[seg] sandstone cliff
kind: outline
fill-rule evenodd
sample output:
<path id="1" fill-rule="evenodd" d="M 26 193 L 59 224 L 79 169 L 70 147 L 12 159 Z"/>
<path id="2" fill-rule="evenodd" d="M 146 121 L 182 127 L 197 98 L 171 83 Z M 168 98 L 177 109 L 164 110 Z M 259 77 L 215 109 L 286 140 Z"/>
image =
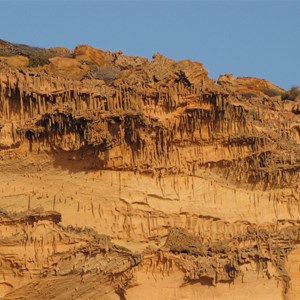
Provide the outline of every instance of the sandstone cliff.
<path id="1" fill-rule="evenodd" d="M 263 79 L 251 78 L 236 78 L 232 75 L 223 75 L 216 81 L 209 78 L 203 64 L 186 60 L 177 62 L 156 53 L 152 60 L 99 50 L 86 45 L 77 47 L 71 52 L 65 48 L 42 49 L 0 41 L 0 164 L 1 168 L 0 195 L 0 297 L 7 299 L 275 299 L 299 299 L 300 257 L 300 100 L 298 93 L 286 91 Z"/>

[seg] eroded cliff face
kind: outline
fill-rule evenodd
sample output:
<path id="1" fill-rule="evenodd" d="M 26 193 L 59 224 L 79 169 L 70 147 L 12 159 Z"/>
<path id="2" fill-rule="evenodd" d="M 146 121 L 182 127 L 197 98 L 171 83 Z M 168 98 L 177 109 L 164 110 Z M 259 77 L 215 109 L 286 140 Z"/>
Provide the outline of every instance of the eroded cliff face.
<path id="1" fill-rule="evenodd" d="M 300 258 L 299 253 L 300 229 L 300 118 L 300 98 L 290 96 L 286 91 L 265 80 L 254 78 L 235 78 L 231 75 L 221 75 L 217 82 L 211 79 L 202 64 L 186 60 L 177 62 L 155 53 L 152 61 L 142 58 L 107 52 L 87 46 L 77 46 L 72 53 L 66 48 L 39 49 L 0 41 L 0 162 L 1 170 L 0 193 L 0 296 L 6 299 L 261 299 L 299 299 Z"/>

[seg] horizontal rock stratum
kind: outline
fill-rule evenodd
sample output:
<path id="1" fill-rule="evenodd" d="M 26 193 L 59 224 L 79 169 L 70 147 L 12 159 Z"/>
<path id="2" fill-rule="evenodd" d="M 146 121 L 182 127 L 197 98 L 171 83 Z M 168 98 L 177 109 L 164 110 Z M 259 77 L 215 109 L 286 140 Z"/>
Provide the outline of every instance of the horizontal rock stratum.
<path id="1" fill-rule="evenodd" d="M 218 80 L 211 79 L 202 63 L 185 60 L 177 62 L 157 53 L 152 60 L 96 49 L 86 45 L 78 46 L 72 51 L 62 47 L 44 49 L 0 41 L 0 165 L 1 169 L 0 194 L 0 296 L 4 299 L 161 299 L 165 300 L 194 299 L 299 299 L 300 289 L 300 98 L 297 88 L 287 91 L 263 79 L 253 78 L 236 78 L 232 75 L 221 75 Z"/>

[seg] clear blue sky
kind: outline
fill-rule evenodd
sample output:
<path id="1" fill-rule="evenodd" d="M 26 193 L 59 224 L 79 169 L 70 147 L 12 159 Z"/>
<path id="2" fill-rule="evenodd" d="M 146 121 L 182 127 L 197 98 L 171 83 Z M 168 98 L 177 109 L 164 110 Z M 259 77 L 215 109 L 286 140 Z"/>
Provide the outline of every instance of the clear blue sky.
<path id="1" fill-rule="evenodd" d="M 145 1 L 74 1 L 70 0 L 54 1 L 0 0 L 1 15 L 0 20 L 0 38 L 18 43 L 24 43 L 40 47 L 65 46 L 72 49 L 79 44 L 89 44 L 98 48 L 114 51 L 123 50 L 125 54 L 144 56 L 150 58 L 157 52 L 177 60 L 188 58 L 192 60 L 202 62 L 208 70 L 210 77 L 217 78 L 219 74 L 232 73 L 236 76 L 253 76 L 267 79 L 278 85 L 287 89 L 294 85 L 300 85 L 300 0 L 264 1 L 243 0 L 235 1 L 224 0 L 216 1 L 187 1 Z"/>

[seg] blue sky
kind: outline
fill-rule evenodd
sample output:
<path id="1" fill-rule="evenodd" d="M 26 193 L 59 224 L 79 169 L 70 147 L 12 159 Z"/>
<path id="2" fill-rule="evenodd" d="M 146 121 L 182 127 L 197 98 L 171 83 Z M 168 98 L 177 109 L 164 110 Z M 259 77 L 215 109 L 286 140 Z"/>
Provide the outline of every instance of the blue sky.
<path id="1" fill-rule="evenodd" d="M 23 43 L 41 47 L 64 46 L 72 49 L 79 44 L 89 44 L 97 48 L 114 51 L 123 50 L 125 54 L 145 56 L 151 59 L 152 55 L 157 52 L 176 60 L 189 59 L 202 62 L 208 70 L 210 77 L 217 78 L 219 74 L 232 73 L 236 76 L 251 76 L 264 78 L 282 87 L 287 89 L 294 85 L 300 85 L 300 0 L 291 1 L 287 0 L 277 1 L 268 0 L 264 1 L 239 0 L 233 1 L 226 0 L 214 1 L 189 0 L 175 1 L 137 1 L 90 1 L 86 0 L 76 1 L 69 0 L 55 1 L 0 0 L 1 15 L 0 22 L 0 38 L 18 43 Z"/>

